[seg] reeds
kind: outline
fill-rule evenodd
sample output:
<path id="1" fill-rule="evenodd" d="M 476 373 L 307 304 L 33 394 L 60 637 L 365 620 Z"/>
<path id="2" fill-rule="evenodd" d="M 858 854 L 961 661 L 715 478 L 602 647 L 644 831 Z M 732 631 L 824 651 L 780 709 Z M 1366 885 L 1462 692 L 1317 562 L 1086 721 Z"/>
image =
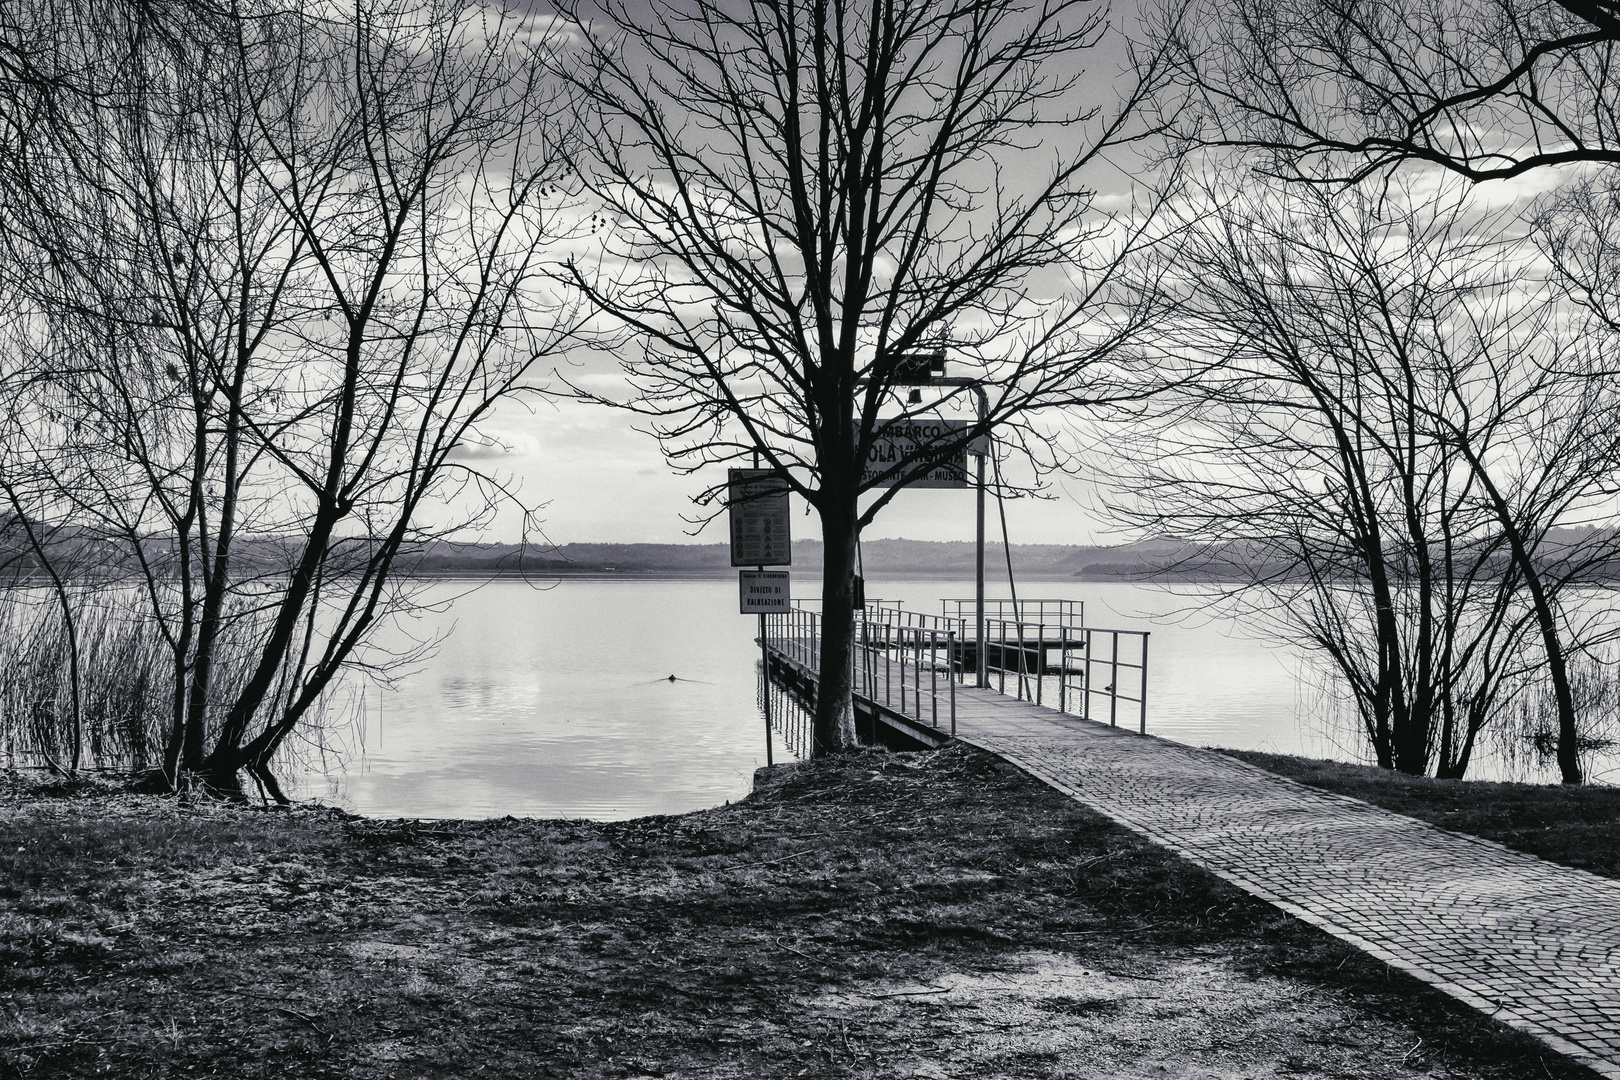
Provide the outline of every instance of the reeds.
<path id="1" fill-rule="evenodd" d="M 1539 783 L 1556 782 L 1561 774 L 1557 764 L 1558 716 L 1550 675 L 1544 665 L 1499 686 L 1491 704 L 1488 721 L 1481 730 L 1466 774 L 1469 779 Z M 1613 783 L 1620 779 L 1620 654 L 1612 651 L 1570 658 L 1568 672 L 1577 718 L 1577 750 L 1583 774 L 1592 782 Z M 1339 676 L 1319 663 L 1301 663 L 1296 711 L 1302 723 L 1309 721 L 1312 733 L 1339 748 L 1345 759 L 1372 765 L 1373 758 L 1354 696 Z"/>
<path id="2" fill-rule="evenodd" d="M 20 588 L 0 593 L 0 742 L 9 763 L 42 763 L 58 768 L 77 760 L 93 768 L 146 768 L 161 751 L 163 728 L 173 686 L 172 667 L 155 627 L 135 616 L 131 599 L 114 591 L 79 590 L 70 602 L 78 640 L 80 683 L 78 717 L 75 713 L 67 616 L 57 598 L 44 589 Z"/>
<path id="3" fill-rule="evenodd" d="M 1551 682 L 1542 672 L 1514 687 L 1497 722 L 1490 727 L 1490 749 L 1511 779 L 1550 779 L 1556 776 L 1555 762 L 1558 740 L 1558 715 Z M 1576 750 L 1584 776 L 1598 780 L 1615 771 L 1616 748 L 1620 746 L 1620 658 L 1607 652 L 1601 655 L 1587 655 L 1572 659 L 1567 669 L 1577 720 Z"/>
<path id="4" fill-rule="evenodd" d="M 85 768 L 140 772 L 160 766 L 174 713 L 175 658 L 143 595 L 131 588 L 100 586 L 69 589 L 69 602 L 75 635 L 68 634 L 68 616 L 57 596 L 45 588 L 23 587 L 0 591 L 0 751 L 8 765 L 42 765 L 64 771 L 76 760 Z M 210 728 L 247 680 L 268 625 L 268 614 L 257 609 L 227 611 L 211 678 Z M 79 687 L 76 717 L 72 681 L 71 642 L 77 638 Z M 325 727 L 325 700 L 307 718 L 308 727 Z M 353 696 L 338 692 L 327 696 L 344 702 Z"/>

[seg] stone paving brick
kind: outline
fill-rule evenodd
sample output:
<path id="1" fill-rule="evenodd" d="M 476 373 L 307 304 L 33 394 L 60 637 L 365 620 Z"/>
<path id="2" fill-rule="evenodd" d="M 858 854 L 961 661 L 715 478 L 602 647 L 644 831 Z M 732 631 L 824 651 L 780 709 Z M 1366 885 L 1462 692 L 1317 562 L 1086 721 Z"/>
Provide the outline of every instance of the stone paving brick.
<path id="1" fill-rule="evenodd" d="M 1542 1041 L 1606 1076 L 1620 1080 L 1620 882 L 1553 864 L 1485 840 L 1452 833 L 1350 798 L 1306 787 L 1221 755 L 1075 718 L 985 691 L 957 688 L 957 720 L 959 736 L 1014 763 L 1068 795 L 1250 892 Z"/>

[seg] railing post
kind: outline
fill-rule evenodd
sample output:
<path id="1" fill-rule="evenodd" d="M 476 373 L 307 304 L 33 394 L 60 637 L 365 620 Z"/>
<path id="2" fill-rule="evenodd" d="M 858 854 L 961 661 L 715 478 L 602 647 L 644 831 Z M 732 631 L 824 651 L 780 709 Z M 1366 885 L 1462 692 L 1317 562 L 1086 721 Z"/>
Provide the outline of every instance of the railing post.
<path id="1" fill-rule="evenodd" d="M 897 637 L 899 679 L 900 683 L 899 710 L 901 714 L 905 716 L 906 695 L 905 664 L 906 656 L 906 639 L 903 627 L 896 627 Z"/>
<path id="2" fill-rule="evenodd" d="M 1029 692 L 1028 681 L 1029 677 L 1029 659 L 1025 636 L 1025 623 L 1022 616 L 1020 612 L 1017 627 L 1019 663 L 1018 700 L 1034 700 L 1034 694 Z M 1024 696 L 1029 693 L 1029 698 Z"/>
<path id="3" fill-rule="evenodd" d="M 1090 709 L 1091 685 L 1090 670 L 1094 653 L 1093 644 L 1093 632 L 1088 629 L 1084 631 L 1083 648 L 1085 655 L 1082 666 L 1082 676 L 1080 690 L 1082 697 L 1082 719 L 1090 720 Z"/>
<path id="4" fill-rule="evenodd" d="M 1044 618 L 1044 600 L 1042 621 L 1037 625 L 1037 650 L 1035 656 L 1035 700 L 1037 705 L 1043 704 L 1044 672 L 1046 660 L 1044 634 L 1045 627 Z"/>
<path id="5" fill-rule="evenodd" d="M 1139 733 L 1145 735 L 1146 731 L 1146 696 L 1148 689 L 1148 632 L 1143 632 L 1141 636 L 1142 651 L 1141 660 L 1141 683 L 1139 697 Z"/>
<path id="6" fill-rule="evenodd" d="M 1006 619 L 997 619 L 1000 630 L 1000 640 L 997 666 L 999 675 L 998 692 L 1004 695 L 1005 691 L 1006 669 L 1005 657 L 1006 643 Z"/>
<path id="7" fill-rule="evenodd" d="M 953 672 L 950 681 L 950 727 L 952 738 L 956 737 L 956 687 L 957 681 Z M 955 630 L 949 631 L 948 646 L 952 659 L 953 668 L 956 649 L 956 635 Z"/>
<path id="8" fill-rule="evenodd" d="M 1060 627 L 1060 653 L 1058 694 L 1059 692 L 1059 706 L 1058 710 L 1062 715 L 1066 710 L 1067 687 L 1068 627 L 1066 623 Z"/>
<path id="9" fill-rule="evenodd" d="M 884 704 L 887 706 L 892 704 L 892 684 L 893 680 L 891 658 L 893 629 L 890 623 L 884 623 L 884 665 L 885 669 L 884 692 Z"/>
<path id="10" fill-rule="evenodd" d="M 1113 646 L 1111 656 L 1111 672 L 1109 689 L 1110 697 L 1110 726 L 1117 726 L 1118 674 L 1118 664 L 1119 634 L 1116 630 L 1112 632 Z"/>
<path id="11" fill-rule="evenodd" d="M 930 688 L 932 724 L 934 728 L 938 729 L 937 652 L 937 630 L 929 630 L 930 654 Z"/>

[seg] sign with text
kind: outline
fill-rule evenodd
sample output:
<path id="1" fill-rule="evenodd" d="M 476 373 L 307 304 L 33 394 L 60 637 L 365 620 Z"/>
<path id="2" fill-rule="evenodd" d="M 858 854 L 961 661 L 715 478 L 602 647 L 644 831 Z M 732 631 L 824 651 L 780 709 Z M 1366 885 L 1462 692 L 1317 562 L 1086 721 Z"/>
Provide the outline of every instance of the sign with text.
<path id="1" fill-rule="evenodd" d="M 932 446 L 955 438 L 972 425 L 970 421 L 921 417 L 880 419 L 866 460 L 862 481 L 880 487 L 894 487 L 897 476 L 880 479 L 881 475 L 895 464 Z M 942 460 L 936 460 L 924 475 L 905 485 L 909 488 L 963 488 L 971 486 L 967 465 L 967 447 L 963 446 Z"/>
<path id="2" fill-rule="evenodd" d="M 730 553 L 732 566 L 766 566 L 791 564 L 791 551 L 788 492 L 785 482 L 769 470 L 749 469 L 730 469 L 728 475 L 728 502 L 730 525 Z"/>
<path id="3" fill-rule="evenodd" d="M 786 613 L 790 611 L 789 574 L 785 571 L 745 571 L 740 571 L 740 612 L 746 614 Z"/>

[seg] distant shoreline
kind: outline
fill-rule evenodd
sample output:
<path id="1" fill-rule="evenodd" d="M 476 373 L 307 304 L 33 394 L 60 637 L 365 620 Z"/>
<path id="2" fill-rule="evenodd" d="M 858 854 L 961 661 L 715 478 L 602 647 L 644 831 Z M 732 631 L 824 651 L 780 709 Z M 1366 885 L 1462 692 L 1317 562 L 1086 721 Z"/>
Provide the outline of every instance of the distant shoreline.
<path id="1" fill-rule="evenodd" d="M 618 571 L 587 570 L 575 571 L 478 571 L 454 569 L 407 572 L 396 576 L 409 580 L 531 580 L 535 581 L 594 580 L 608 581 L 705 580 L 721 581 L 734 580 L 739 570 L 750 570 L 752 566 L 713 571 L 640 570 Z M 1145 584 L 1149 585 L 1212 584 L 1232 584 L 1230 580 L 1143 578 L 1069 575 L 1047 572 L 1017 572 L 1017 581 Z M 866 575 L 868 580 L 908 580 L 921 581 L 964 580 L 971 588 L 974 578 L 946 571 L 886 571 Z M 817 579 L 822 578 L 822 568 L 770 567 Z M 1004 572 L 998 575 L 987 572 L 987 584 L 1005 580 Z"/>

